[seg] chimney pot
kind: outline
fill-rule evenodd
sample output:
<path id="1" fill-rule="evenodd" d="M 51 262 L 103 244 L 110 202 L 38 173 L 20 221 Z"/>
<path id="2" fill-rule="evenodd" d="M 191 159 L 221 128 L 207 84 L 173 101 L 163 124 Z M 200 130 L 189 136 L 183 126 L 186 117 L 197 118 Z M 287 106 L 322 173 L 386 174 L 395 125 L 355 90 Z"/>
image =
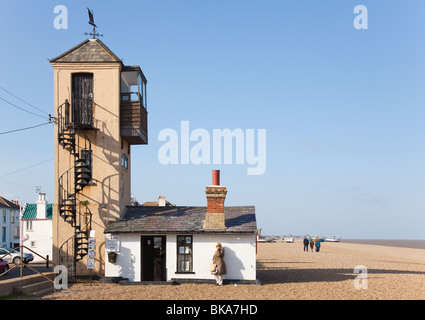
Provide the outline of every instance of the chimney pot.
<path id="1" fill-rule="evenodd" d="M 220 184 L 220 170 L 212 170 L 212 185 L 219 186 Z"/>
<path id="2" fill-rule="evenodd" d="M 46 194 L 44 193 L 39 193 L 39 198 L 37 202 L 36 201 L 37 207 L 37 211 L 36 218 L 39 219 L 45 219 L 46 217 L 47 202 L 45 199 Z"/>
<path id="3" fill-rule="evenodd" d="M 38 200 L 43 202 L 47 200 L 45 200 L 45 195 L 47 194 L 44 193 L 39 193 L 39 199 Z"/>
<path id="4" fill-rule="evenodd" d="M 158 206 L 162 207 L 166 206 L 166 203 L 165 196 L 159 196 L 158 199 Z"/>

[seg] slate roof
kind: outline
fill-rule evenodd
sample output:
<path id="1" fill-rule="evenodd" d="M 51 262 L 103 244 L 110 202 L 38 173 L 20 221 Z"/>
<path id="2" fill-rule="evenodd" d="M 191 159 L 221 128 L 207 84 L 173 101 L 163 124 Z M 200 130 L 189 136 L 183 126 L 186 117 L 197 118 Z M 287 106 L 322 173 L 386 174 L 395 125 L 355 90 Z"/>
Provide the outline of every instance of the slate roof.
<path id="1" fill-rule="evenodd" d="M 118 62 L 122 63 L 122 60 L 117 57 L 101 40 L 97 39 L 88 39 L 55 58 L 51 59 L 50 62 L 59 63 L 79 63 L 114 62 Z"/>
<path id="2" fill-rule="evenodd" d="M 26 220 L 36 219 L 37 213 L 37 204 L 26 204 L 23 214 L 21 219 L 28 219 Z M 52 219 L 52 210 L 53 204 L 46 204 L 46 219 Z"/>
<path id="3" fill-rule="evenodd" d="M 6 208 L 17 209 L 19 210 L 20 206 L 0 196 L 0 207 Z"/>
<path id="4" fill-rule="evenodd" d="M 118 221 L 109 223 L 104 233 L 215 233 L 255 233 L 257 229 L 255 214 L 255 206 L 225 207 L 226 221 L 226 230 L 213 231 L 209 230 L 204 230 L 203 226 L 207 209 L 206 207 L 157 207 L 140 206 L 136 207 L 127 207 L 124 216 Z"/>

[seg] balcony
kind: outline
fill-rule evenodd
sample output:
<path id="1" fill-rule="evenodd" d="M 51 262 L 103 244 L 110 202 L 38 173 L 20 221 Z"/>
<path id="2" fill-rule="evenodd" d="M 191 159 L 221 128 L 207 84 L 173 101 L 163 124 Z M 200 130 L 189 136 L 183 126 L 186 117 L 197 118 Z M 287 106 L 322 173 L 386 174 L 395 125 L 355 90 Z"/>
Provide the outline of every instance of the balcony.
<path id="1" fill-rule="evenodd" d="M 147 115 L 147 105 L 146 80 L 139 66 L 124 66 L 121 72 L 121 92 L 120 115 L 120 133 L 123 139 L 127 141 L 131 145 L 144 144 L 148 144 Z"/>

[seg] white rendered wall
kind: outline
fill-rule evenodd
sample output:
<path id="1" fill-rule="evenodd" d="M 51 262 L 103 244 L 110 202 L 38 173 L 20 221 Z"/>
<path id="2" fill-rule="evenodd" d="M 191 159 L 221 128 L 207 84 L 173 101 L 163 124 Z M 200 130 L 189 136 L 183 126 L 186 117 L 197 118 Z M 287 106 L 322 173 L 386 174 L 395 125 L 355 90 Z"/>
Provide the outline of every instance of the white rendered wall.
<path id="1" fill-rule="evenodd" d="M 227 267 L 227 274 L 223 278 L 233 280 L 256 280 L 256 238 L 255 234 L 223 234 L 217 235 L 193 234 L 193 273 L 176 273 L 177 269 L 176 263 L 177 259 L 177 234 L 170 234 L 166 236 L 166 249 L 167 281 L 174 279 L 214 279 L 209 270 L 209 269 L 215 249 L 216 242 L 220 242 L 225 250 L 224 260 Z M 105 273 L 105 277 L 120 277 L 127 278 L 131 281 L 140 281 L 141 277 L 141 234 L 113 234 L 112 236 L 117 245 L 116 246 L 118 255 L 116 263 L 110 263 L 108 260 L 108 250 L 107 239 L 105 247 L 106 252 Z"/>
<path id="2" fill-rule="evenodd" d="M 117 240 L 116 245 L 118 255 L 117 256 L 116 263 L 110 263 L 108 260 L 108 254 L 110 251 L 108 250 L 107 239 L 105 239 L 105 277 L 117 277 L 128 278 L 130 282 L 141 280 L 141 234 L 123 234 L 115 235 L 114 233 L 113 238 Z"/>
<path id="3" fill-rule="evenodd" d="M 244 235 L 246 234 L 221 234 L 217 235 L 211 234 L 207 235 L 203 234 L 193 234 L 193 270 L 194 274 L 184 273 L 176 273 L 177 246 L 176 243 L 177 235 L 171 235 L 167 237 L 167 280 L 180 278 L 187 279 L 215 279 L 209 270 L 215 250 L 216 243 L 220 241 L 225 251 L 224 260 L 226 264 L 227 273 L 223 278 L 233 280 L 256 280 L 256 238 L 254 234 Z"/>
<path id="4" fill-rule="evenodd" d="M 45 219 L 41 220 L 33 219 L 32 222 L 32 230 L 25 230 L 24 233 L 28 238 L 23 243 L 23 245 L 29 248 L 45 258 L 49 254 L 49 260 L 52 260 L 52 219 Z M 33 253 L 35 262 L 41 262 L 45 261 L 37 255 Z M 24 227 L 27 224 L 23 221 Z M 24 250 L 24 252 L 29 252 L 28 250 Z M 34 243 L 34 245 L 30 244 Z"/>

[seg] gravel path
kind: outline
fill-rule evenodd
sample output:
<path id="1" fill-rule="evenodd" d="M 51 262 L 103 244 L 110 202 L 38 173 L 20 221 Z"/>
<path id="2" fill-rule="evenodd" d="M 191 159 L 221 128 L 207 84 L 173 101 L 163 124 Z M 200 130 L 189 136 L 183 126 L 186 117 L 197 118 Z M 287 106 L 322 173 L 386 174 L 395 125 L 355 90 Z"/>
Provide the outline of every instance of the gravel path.
<path id="1" fill-rule="evenodd" d="M 114 284 L 82 283 L 73 284 L 67 289 L 44 297 L 41 299 L 62 300 L 176 300 L 180 299 L 185 300 L 273 300 L 312 299 L 343 300 L 398 299 L 402 300 L 415 299 L 425 300 L 425 250 L 360 244 L 338 243 L 323 243 L 320 253 L 304 251 L 300 241 L 293 243 L 258 243 L 257 276 L 263 285 L 227 285 L 220 287 L 210 284 L 152 285 L 143 285 L 123 286 Z M 366 283 L 354 279 L 360 275 L 354 273 L 355 266 L 366 266 L 368 275 L 367 289 L 356 289 L 355 284 L 361 285 Z"/>

